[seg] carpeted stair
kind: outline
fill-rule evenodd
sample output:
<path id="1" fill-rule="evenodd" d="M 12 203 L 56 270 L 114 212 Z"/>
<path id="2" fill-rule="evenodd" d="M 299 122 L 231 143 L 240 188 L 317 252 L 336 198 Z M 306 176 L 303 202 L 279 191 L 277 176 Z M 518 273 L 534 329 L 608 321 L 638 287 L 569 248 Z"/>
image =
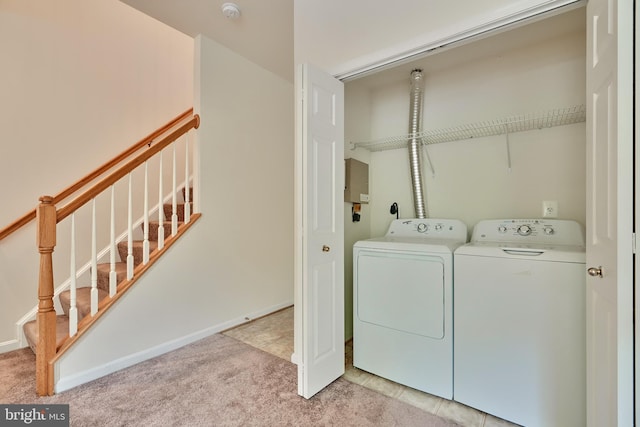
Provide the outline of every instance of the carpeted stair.
<path id="1" fill-rule="evenodd" d="M 56 348 L 60 347 L 65 339 L 69 336 L 69 326 L 70 290 L 66 290 L 59 294 L 59 301 L 64 313 L 57 316 L 57 327 Z M 79 322 L 91 312 L 90 284 L 85 287 L 77 287 L 76 292 L 76 304 Z M 97 265 L 97 276 L 98 302 L 109 296 L 109 285 L 110 263 L 102 263 Z M 117 284 L 119 284 L 126 279 L 126 260 L 128 252 L 127 240 L 117 243 L 117 250 L 121 261 L 116 263 Z M 35 353 L 38 340 L 38 328 L 35 320 L 26 323 L 23 327 L 24 334 L 31 349 Z M 150 253 L 157 249 L 158 239 L 159 221 L 149 220 L 149 243 Z M 143 240 L 133 240 L 133 248 L 134 266 L 136 267 L 143 262 Z M 164 204 L 164 217 L 170 220 L 163 223 L 165 239 L 171 236 L 171 228 L 172 204 Z M 180 202 L 177 206 L 178 223 L 182 224 L 184 220 L 184 204 Z M 182 192 L 184 198 L 184 188 Z"/>

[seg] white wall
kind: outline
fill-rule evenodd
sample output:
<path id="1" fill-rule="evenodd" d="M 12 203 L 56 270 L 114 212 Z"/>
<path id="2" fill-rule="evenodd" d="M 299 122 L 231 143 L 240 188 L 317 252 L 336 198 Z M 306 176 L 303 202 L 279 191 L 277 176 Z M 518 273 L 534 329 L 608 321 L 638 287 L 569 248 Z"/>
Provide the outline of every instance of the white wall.
<path id="1" fill-rule="evenodd" d="M 63 357 L 57 374 L 63 388 L 136 362 L 245 321 L 245 317 L 261 315 L 293 303 L 293 181 L 294 135 L 293 84 L 262 68 L 213 41 L 200 36 L 196 40 L 195 84 L 197 96 L 194 107 L 201 116 L 201 125 L 198 131 L 200 158 L 200 206 L 203 216 L 193 227 L 134 287 L 110 312 Z M 118 347 L 108 344 L 115 339 L 122 344 Z"/>
<path id="2" fill-rule="evenodd" d="M 0 73 L 0 127 L 3 131 L 0 160 L 0 179 L 4 184 L 4 202 L 0 214 L 0 229 L 36 206 L 39 195 L 55 194 L 193 105 L 193 40 L 120 2 L 111 0 L 61 0 L 53 2 L 34 0 L 3 0 L 0 4 L 0 51 L 3 57 Z M 33 224 L 0 243 L 0 347 L 9 350 L 16 340 L 15 322 L 37 303 L 37 249 L 35 245 L 35 228 Z M 63 269 L 56 267 L 56 275 Z"/>
<path id="3" fill-rule="evenodd" d="M 511 171 L 507 169 L 506 136 L 490 137 L 432 145 L 428 149 L 435 171 L 434 177 L 425 162 L 423 168 L 425 180 L 427 209 L 430 217 L 457 218 L 463 220 L 470 230 L 479 219 L 537 217 L 542 215 L 542 200 L 557 200 L 559 205 L 559 217 L 585 223 L 585 125 L 581 124 L 510 134 Z M 447 56 L 460 55 L 460 59 L 444 63 L 452 66 L 435 67 L 425 71 L 424 130 L 432 130 L 572 106 L 585 103 L 585 38 L 582 29 L 547 40 L 527 42 L 483 57 L 474 58 L 471 51 L 480 47 L 472 45 L 448 51 Z M 371 236 L 381 235 L 385 233 L 392 218 L 389 214 L 390 203 L 399 202 L 401 218 L 414 218 L 407 150 L 372 152 L 370 169 L 371 217 Z M 407 134 L 409 99 L 407 72 L 406 79 L 372 87 L 368 95 L 373 105 L 370 118 L 372 139 Z M 507 33 L 495 37 L 514 37 Z M 435 54 L 431 62 L 439 60 Z M 358 80 L 348 84 L 359 85 Z"/>

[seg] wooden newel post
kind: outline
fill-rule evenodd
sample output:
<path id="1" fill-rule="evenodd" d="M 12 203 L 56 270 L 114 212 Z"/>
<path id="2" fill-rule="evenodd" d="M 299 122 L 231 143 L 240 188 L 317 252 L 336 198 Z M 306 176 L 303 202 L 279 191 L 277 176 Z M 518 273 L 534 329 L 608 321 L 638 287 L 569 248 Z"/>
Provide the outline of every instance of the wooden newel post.
<path id="1" fill-rule="evenodd" d="M 37 317 L 38 337 L 36 352 L 36 393 L 41 396 L 53 394 L 53 373 L 49 363 L 56 354 L 56 314 L 53 301 L 54 291 L 52 255 L 56 242 L 56 228 L 57 222 L 56 209 L 51 196 L 42 196 L 37 211 L 37 244 L 40 255 L 38 296 L 39 300 Z"/>

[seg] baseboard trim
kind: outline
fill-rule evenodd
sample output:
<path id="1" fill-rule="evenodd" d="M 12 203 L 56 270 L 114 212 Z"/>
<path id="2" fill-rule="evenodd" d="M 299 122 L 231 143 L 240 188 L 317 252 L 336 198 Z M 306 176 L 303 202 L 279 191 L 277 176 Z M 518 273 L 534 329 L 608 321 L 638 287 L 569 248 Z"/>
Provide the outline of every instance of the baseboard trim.
<path id="1" fill-rule="evenodd" d="M 59 378 L 58 367 L 54 367 L 56 382 L 54 389 L 55 393 L 59 393 L 86 383 L 118 371 L 177 349 L 214 334 L 222 332 L 231 328 L 248 322 L 253 319 L 267 315 L 293 305 L 293 302 L 290 301 L 262 309 L 237 318 L 219 324 L 159 345 L 121 358 L 110 362 L 63 378 Z"/>
<path id="2" fill-rule="evenodd" d="M 8 352 L 22 348 L 19 341 L 17 339 L 13 339 L 8 341 L 0 342 L 0 354 Z"/>

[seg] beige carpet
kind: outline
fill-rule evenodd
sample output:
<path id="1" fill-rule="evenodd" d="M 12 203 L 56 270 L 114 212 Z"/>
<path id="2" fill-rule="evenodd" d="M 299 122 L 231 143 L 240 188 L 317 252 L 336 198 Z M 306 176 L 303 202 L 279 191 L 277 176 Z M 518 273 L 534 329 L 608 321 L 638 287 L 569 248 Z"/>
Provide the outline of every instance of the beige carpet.
<path id="1" fill-rule="evenodd" d="M 419 426 L 455 426 L 456 424 L 342 379 L 338 380 L 308 401 L 297 395 L 296 365 L 229 337 L 217 334 L 172 352 L 52 397 L 38 398 L 34 391 L 35 357 L 28 348 L 0 355 L 0 403 L 70 403 L 71 426 Z"/>

